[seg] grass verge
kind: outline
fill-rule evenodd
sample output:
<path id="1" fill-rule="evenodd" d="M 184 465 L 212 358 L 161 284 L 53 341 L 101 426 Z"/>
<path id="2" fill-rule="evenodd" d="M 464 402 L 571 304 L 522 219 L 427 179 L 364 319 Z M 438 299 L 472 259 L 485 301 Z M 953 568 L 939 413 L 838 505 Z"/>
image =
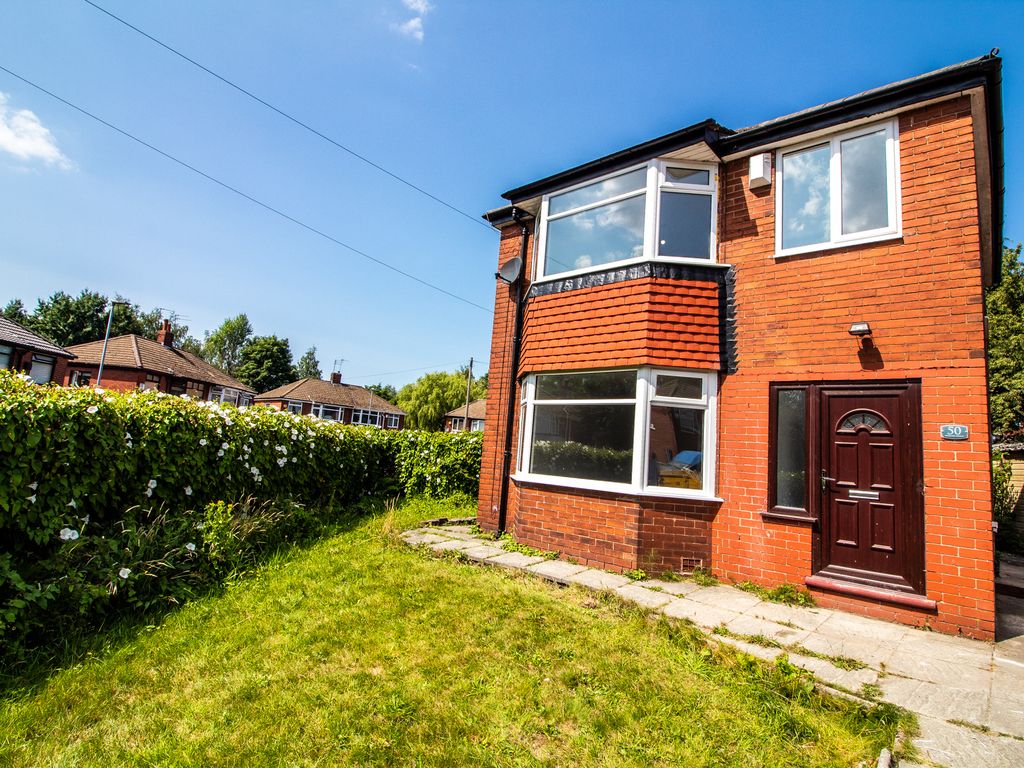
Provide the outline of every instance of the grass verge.
<path id="1" fill-rule="evenodd" d="M 426 518 L 465 514 L 436 502 L 414 500 L 361 520 L 332 537 L 281 556 L 216 595 L 189 604 L 157 624 L 110 635 L 105 651 L 19 690 L 9 690 L 0 703 L 0 764 L 15 766 L 60 765 L 260 766 L 370 765 L 793 766 L 853 765 L 892 743 L 904 715 L 887 705 L 869 708 L 818 694 L 801 671 L 787 664 L 768 665 L 728 649 L 713 649 L 693 627 L 644 614 L 612 598 L 576 589 L 562 589 L 520 574 L 422 555 L 395 542 L 398 531 Z"/>

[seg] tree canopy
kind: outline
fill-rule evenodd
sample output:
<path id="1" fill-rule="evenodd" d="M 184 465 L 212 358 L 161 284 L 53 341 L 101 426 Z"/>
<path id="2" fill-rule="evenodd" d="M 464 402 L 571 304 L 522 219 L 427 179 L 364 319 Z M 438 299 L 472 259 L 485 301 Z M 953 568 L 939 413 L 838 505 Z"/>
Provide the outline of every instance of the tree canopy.
<path id="1" fill-rule="evenodd" d="M 253 339 L 253 328 L 246 314 L 242 313 L 236 316 L 228 318 L 215 330 L 207 333 L 203 343 L 204 357 L 212 364 L 234 376 L 241 361 L 242 349 Z"/>
<path id="2" fill-rule="evenodd" d="M 322 378 L 322 372 L 319 361 L 316 356 L 316 346 L 312 346 L 300 357 L 296 365 L 296 376 L 299 378 L 313 378 L 318 379 Z"/>
<path id="3" fill-rule="evenodd" d="M 1018 244 L 1015 248 L 1004 248 L 1000 283 L 988 290 L 986 297 L 986 311 L 988 327 L 988 349 L 990 408 L 993 432 L 1003 437 L 1020 437 L 1024 432 L 1024 263 L 1021 258 L 1022 245 Z"/>
<path id="4" fill-rule="evenodd" d="M 374 394 L 392 404 L 397 404 L 398 390 L 393 386 L 380 383 L 368 385 L 365 388 Z"/>
<path id="5" fill-rule="evenodd" d="M 248 385 L 258 393 L 265 392 L 294 380 L 296 376 L 288 339 L 280 339 L 273 335 L 253 337 L 241 350 L 238 363 L 233 374 L 239 381 Z"/>
<path id="6" fill-rule="evenodd" d="M 425 374 L 416 381 L 403 387 L 398 393 L 397 405 L 407 413 L 406 423 L 408 427 L 416 429 L 436 430 L 442 428 L 444 414 L 465 403 L 466 391 L 466 376 L 464 372 L 438 372 Z M 476 379 L 471 394 L 471 401 L 486 396 L 486 388 Z"/>

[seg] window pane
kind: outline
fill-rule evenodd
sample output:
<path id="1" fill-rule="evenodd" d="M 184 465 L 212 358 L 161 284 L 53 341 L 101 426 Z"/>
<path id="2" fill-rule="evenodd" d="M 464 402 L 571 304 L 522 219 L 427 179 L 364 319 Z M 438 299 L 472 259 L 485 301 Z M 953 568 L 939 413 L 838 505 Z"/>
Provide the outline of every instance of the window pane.
<path id="1" fill-rule="evenodd" d="M 592 372 L 579 374 L 537 375 L 535 399 L 540 400 L 605 399 L 634 399 L 636 391 L 636 370 Z"/>
<path id="2" fill-rule="evenodd" d="M 645 196 L 641 195 L 615 203 L 605 205 L 549 222 L 546 237 L 544 274 L 549 275 L 643 256 L 643 246 L 645 211 Z"/>
<path id="3" fill-rule="evenodd" d="M 10 360 L 12 349 L 10 346 L 0 346 L 0 369 L 6 369 L 10 367 Z"/>
<path id="4" fill-rule="evenodd" d="M 806 509 L 807 504 L 806 493 L 807 466 L 806 445 L 806 391 L 790 389 L 777 391 L 776 450 L 776 506 Z"/>
<path id="5" fill-rule="evenodd" d="M 703 379 L 695 377 L 667 375 L 658 374 L 656 385 L 656 396 L 693 399 L 701 399 L 703 395 Z"/>
<path id="6" fill-rule="evenodd" d="M 562 194 L 553 196 L 549 200 L 548 215 L 553 216 L 566 211 L 633 191 L 637 191 L 645 188 L 647 172 L 646 168 L 641 168 L 624 174 Z"/>
<path id="7" fill-rule="evenodd" d="M 874 133 L 845 140 L 840 143 L 842 179 L 842 234 L 849 234 L 887 227 L 889 223 L 888 216 L 888 191 L 886 157 L 886 131 L 879 131 Z"/>
<path id="8" fill-rule="evenodd" d="M 650 408 L 650 451 L 648 473 L 648 485 L 693 489 L 703 489 L 704 409 L 698 409 L 655 405 Z"/>
<path id="9" fill-rule="evenodd" d="M 703 170 L 667 167 L 665 173 L 666 181 L 670 183 L 681 183 L 703 185 L 710 185 L 710 174 L 708 170 Z"/>
<path id="10" fill-rule="evenodd" d="M 712 199 L 710 195 L 689 194 L 663 191 L 661 196 L 658 255 L 710 259 L 710 238 L 712 219 Z"/>
<path id="11" fill-rule="evenodd" d="M 33 356 L 31 367 L 29 374 L 35 383 L 40 384 L 45 384 L 51 381 L 53 373 L 55 358 L 49 357 Z"/>
<path id="12" fill-rule="evenodd" d="M 825 242 L 830 239 L 830 208 L 829 180 L 830 146 L 826 145 L 784 155 L 782 161 L 782 248 L 790 248 Z"/>
<path id="13" fill-rule="evenodd" d="M 630 483 L 632 479 L 633 443 L 635 406 L 631 404 L 585 405 L 538 405 L 534 409 L 531 472 L 555 476 L 625 483 Z"/>

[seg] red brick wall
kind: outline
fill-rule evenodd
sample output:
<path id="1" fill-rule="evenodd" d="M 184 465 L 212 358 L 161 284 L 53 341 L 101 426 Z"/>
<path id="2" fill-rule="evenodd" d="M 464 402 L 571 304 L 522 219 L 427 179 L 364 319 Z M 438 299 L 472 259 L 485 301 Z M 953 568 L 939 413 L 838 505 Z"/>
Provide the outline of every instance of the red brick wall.
<path id="1" fill-rule="evenodd" d="M 140 383 L 146 380 L 146 373 L 133 369 L 123 369 L 105 366 L 101 387 L 115 391 L 129 391 L 137 389 Z M 96 378 L 99 366 L 81 365 L 71 361 L 61 380 L 66 387 L 70 385 L 71 374 L 75 371 L 88 371 L 91 376 L 90 386 L 96 386 Z"/>
<path id="2" fill-rule="evenodd" d="M 724 165 L 720 259 L 735 266 L 739 372 L 723 380 L 719 404 L 719 495 L 726 500 L 715 524 L 712 562 L 719 575 L 763 583 L 800 582 L 811 570 L 812 532 L 809 526 L 761 521 L 767 501 L 768 388 L 771 381 L 921 379 L 924 445 L 926 592 L 940 606 L 934 614 L 819 593 L 815 596 L 822 603 L 980 637 L 991 637 L 994 628 L 988 422 L 980 252 L 971 115 L 968 99 L 963 98 L 910 112 L 899 118 L 903 224 L 902 239 L 780 259 L 774 259 L 774 189 L 748 190 L 746 158 Z M 870 322 L 878 355 L 862 359 L 848 329 L 852 321 Z M 939 439 L 939 425 L 952 422 L 969 425 L 972 439 L 957 444 Z"/>
<path id="3" fill-rule="evenodd" d="M 774 259 L 774 192 L 777 186 L 748 190 L 746 157 L 723 165 L 720 178 L 719 261 L 735 265 L 738 371 L 720 379 L 717 492 L 723 504 L 664 502 L 619 495 L 511 483 L 508 526 L 525 543 L 613 569 L 673 567 L 684 557 L 706 557 L 719 577 L 771 585 L 787 582 L 800 584 L 811 572 L 815 540 L 811 525 L 765 521 L 760 514 L 767 509 L 769 383 L 791 381 L 920 380 L 922 402 L 926 594 L 939 605 L 934 612 L 895 607 L 869 600 L 816 592 L 819 603 L 987 639 L 995 632 L 984 328 L 974 148 L 969 100 L 964 97 L 908 112 L 899 118 L 903 234 L 900 239 Z M 652 336 L 652 291 L 663 288 L 663 282 L 648 279 L 536 298 L 529 302 L 522 371 L 644 364 L 716 367 L 718 336 L 703 330 L 707 298 L 684 281 L 663 281 L 679 293 Z M 513 318 L 507 285 L 498 282 L 479 510 L 481 526 L 496 528 Z M 854 320 L 870 322 L 877 353 L 863 356 L 847 329 Z M 968 425 L 971 440 L 957 443 L 939 440 L 939 425 L 954 422 Z M 519 254 L 519 231 L 514 226 L 503 231 L 498 264 Z M 692 314 L 680 315 L 678 306 L 694 307 Z"/>

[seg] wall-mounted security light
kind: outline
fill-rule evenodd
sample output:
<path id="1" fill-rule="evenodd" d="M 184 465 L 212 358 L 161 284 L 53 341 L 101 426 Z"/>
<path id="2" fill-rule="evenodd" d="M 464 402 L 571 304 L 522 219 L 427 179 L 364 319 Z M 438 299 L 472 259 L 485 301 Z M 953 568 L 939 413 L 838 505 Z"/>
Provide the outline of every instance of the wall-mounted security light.
<path id="1" fill-rule="evenodd" d="M 870 326 L 868 322 L 859 321 L 852 324 L 849 329 L 849 334 L 859 338 L 870 337 L 872 333 Z"/>

